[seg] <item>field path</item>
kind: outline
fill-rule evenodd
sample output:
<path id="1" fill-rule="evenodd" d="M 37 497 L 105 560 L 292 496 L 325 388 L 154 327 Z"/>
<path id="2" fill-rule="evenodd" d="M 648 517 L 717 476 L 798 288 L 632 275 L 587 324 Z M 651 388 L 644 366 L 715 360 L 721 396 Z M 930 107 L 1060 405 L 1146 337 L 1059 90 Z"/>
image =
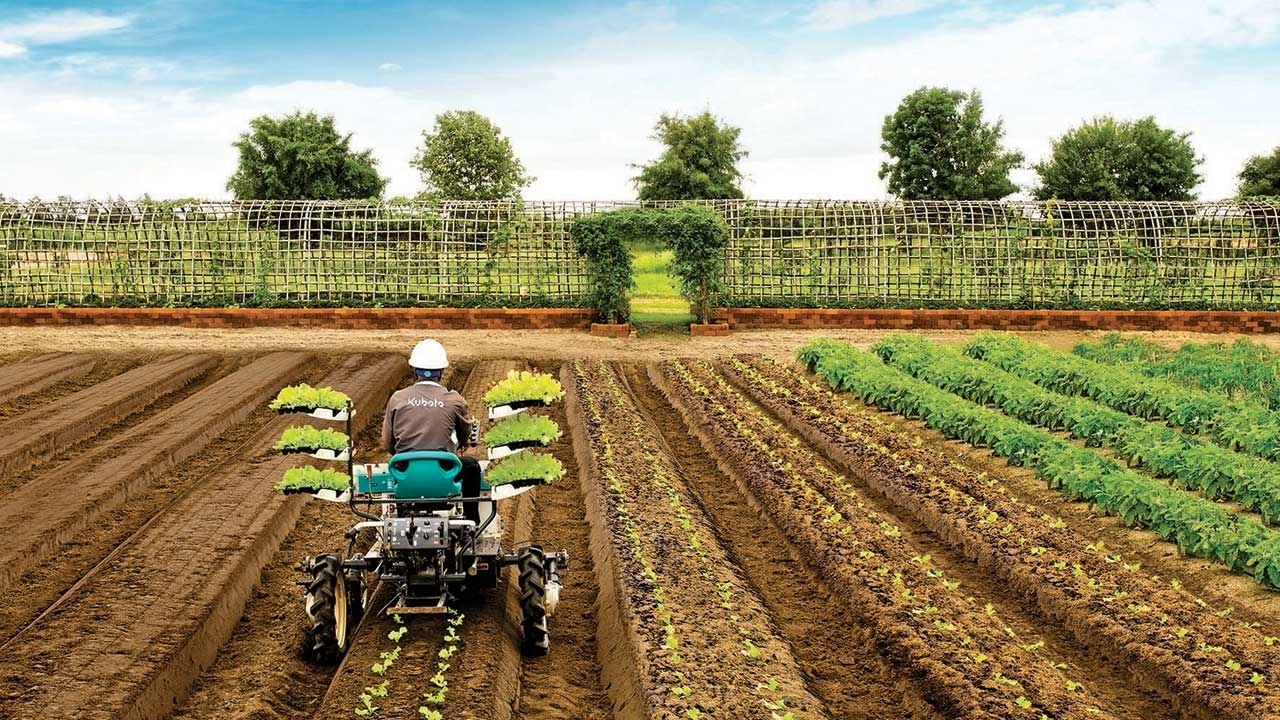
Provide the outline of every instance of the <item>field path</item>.
<path id="1" fill-rule="evenodd" d="M 231 464 L 186 495 L 131 540 L 129 545 L 90 575 L 79 592 L 39 620 L 6 648 L 6 662 L 0 682 L 0 716 L 124 720 L 163 717 L 187 691 L 192 681 L 230 634 L 259 575 L 298 516 L 304 499 L 281 496 L 270 487 L 284 469 L 298 463 L 294 458 L 272 456 L 254 461 L 293 420 L 285 417 L 268 425 L 249 446 L 245 460 Z M 362 408 L 383 403 L 401 372 L 403 359 L 392 356 L 353 356 L 322 382 L 347 389 Z M 358 429 L 368 416 L 356 415 Z"/>

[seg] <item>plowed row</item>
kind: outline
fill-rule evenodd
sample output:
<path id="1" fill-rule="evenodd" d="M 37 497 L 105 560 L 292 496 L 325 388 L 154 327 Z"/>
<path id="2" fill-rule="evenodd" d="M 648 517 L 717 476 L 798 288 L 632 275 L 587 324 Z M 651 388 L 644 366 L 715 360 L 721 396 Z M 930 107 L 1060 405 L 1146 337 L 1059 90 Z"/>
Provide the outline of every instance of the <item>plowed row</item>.
<path id="1" fill-rule="evenodd" d="M 560 376 L 569 397 L 548 411 L 567 432 L 551 449 L 569 471 L 565 480 L 504 503 L 508 550 L 531 540 L 571 555 L 548 658 L 522 659 L 513 568 L 492 592 L 464 606 L 457 651 L 449 660 L 444 718 L 951 718 L 1280 718 L 1280 639 L 1272 603 L 1252 598 L 1239 612 L 1190 592 L 1208 588 L 1186 559 L 1124 556 L 1098 538 L 1129 538 L 1131 531 L 1092 524 L 1087 512 L 1008 474 L 964 462 L 925 432 L 838 395 L 790 364 L 742 355 L 717 362 L 672 361 L 654 365 L 576 361 L 535 366 Z M 297 458 L 274 455 L 269 447 L 292 420 L 267 413 L 263 404 L 281 386 L 302 380 L 352 394 L 360 460 L 379 461 L 380 412 L 391 390 L 407 381 L 403 357 L 386 354 L 213 356 L 137 357 L 42 355 L 2 367 L 24 383 L 0 385 L 6 483 L 0 499 L 0 718 L 351 718 L 363 688 L 389 681 L 374 718 L 418 718 L 443 648 L 444 618 L 406 617 L 397 663 L 382 677 L 371 672 L 397 622 L 375 612 L 366 615 L 349 655 L 338 669 L 311 666 L 297 653 L 303 622 L 297 564 L 304 556 L 346 548 L 347 507 L 277 495 L 270 486 Z M 449 377 L 483 418 L 482 394 L 508 370 L 527 360 L 462 364 Z"/>

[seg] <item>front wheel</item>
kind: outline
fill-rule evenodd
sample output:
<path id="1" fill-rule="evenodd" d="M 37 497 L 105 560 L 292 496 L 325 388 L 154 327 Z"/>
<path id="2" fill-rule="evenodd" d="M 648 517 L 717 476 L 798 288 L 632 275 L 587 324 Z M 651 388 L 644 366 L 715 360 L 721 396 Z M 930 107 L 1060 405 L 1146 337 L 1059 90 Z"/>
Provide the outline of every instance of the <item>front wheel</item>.
<path id="1" fill-rule="evenodd" d="M 363 609 L 363 594 L 359 580 L 346 578 L 342 565 L 342 558 L 334 553 L 315 557 L 308 570 L 312 576 L 307 586 L 305 605 L 310 624 L 304 639 L 304 655 L 320 665 L 335 665 L 348 649 L 350 639 Z"/>
<path id="2" fill-rule="evenodd" d="M 530 546 L 520 551 L 518 564 L 520 601 L 522 613 L 522 653 L 530 657 L 545 656 L 549 651 L 549 635 L 545 603 L 546 598 L 547 575 L 545 554 L 539 546 Z"/>

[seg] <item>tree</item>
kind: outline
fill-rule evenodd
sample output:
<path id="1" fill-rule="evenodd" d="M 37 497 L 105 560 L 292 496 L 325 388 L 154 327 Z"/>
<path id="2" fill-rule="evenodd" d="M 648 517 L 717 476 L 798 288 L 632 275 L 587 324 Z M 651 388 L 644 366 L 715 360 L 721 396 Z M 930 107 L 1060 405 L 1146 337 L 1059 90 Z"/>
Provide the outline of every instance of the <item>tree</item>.
<path id="1" fill-rule="evenodd" d="M 1038 199 L 1117 201 L 1182 201 L 1194 199 L 1193 188 L 1202 180 L 1196 169 L 1204 160 L 1197 157 L 1188 139 L 1190 135 L 1160 127 L 1151 116 L 1135 121 L 1119 121 L 1104 115 L 1073 129 L 1054 141 L 1050 158 L 1034 165 L 1042 184 L 1033 192 Z"/>
<path id="2" fill-rule="evenodd" d="M 633 165 L 641 171 L 632 179 L 640 200 L 686 200 L 743 198 L 739 183 L 743 177 L 736 164 L 749 154 L 739 143 L 741 129 L 724 124 L 707 110 L 696 116 L 684 117 L 678 114 L 662 114 L 655 126 L 652 138 L 663 143 L 667 148 L 658 159 L 643 166 Z"/>
<path id="3" fill-rule="evenodd" d="M 982 96 L 976 91 L 966 93 L 945 88 L 923 87 L 905 97 L 892 115 L 886 116 L 882 128 L 882 149 L 891 158 L 880 167 L 879 178 L 887 180 L 888 191 L 905 200 L 929 199 L 942 200 L 997 200 L 1017 191 L 1017 187 L 1009 178 L 1010 171 L 1020 166 L 1024 159 L 1021 153 L 1002 148 L 1000 142 L 1004 133 L 1002 121 L 984 122 Z"/>
<path id="4" fill-rule="evenodd" d="M 424 196 L 447 200 L 498 200 L 519 198 L 521 190 L 533 182 L 534 178 L 525 174 L 525 169 L 515 155 L 510 140 L 487 118 L 473 111 L 449 111 L 436 116 L 433 131 L 423 133 L 423 145 L 410 164 L 420 172 L 425 187 Z"/>
<path id="5" fill-rule="evenodd" d="M 1249 158 L 1239 173 L 1239 194 L 1241 198 L 1260 197 L 1280 197 L 1280 147 L 1276 147 L 1271 155 L 1260 155 Z"/>
<path id="6" fill-rule="evenodd" d="M 312 112 L 295 112 L 280 118 L 261 115 L 250 122 L 250 131 L 243 134 L 233 145 L 240 153 L 238 168 L 225 185 L 239 199 L 289 200 L 294 199 L 358 199 L 379 197 L 388 181 L 377 174 L 375 161 L 370 150 L 355 152 L 350 147 L 351 135 L 338 134 L 332 116 L 319 116 Z"/>

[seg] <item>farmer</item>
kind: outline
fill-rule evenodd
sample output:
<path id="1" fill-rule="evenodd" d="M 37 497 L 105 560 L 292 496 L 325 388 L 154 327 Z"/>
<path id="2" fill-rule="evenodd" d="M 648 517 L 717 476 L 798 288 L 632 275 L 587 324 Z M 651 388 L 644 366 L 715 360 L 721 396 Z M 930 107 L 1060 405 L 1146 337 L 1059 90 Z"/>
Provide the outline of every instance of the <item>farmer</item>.
<path id="1" fill-rule="evenodd" d="M 449 363 L 444 347 L 435 339 L 423 339 L 412 349 L 408 362 L 415 375 L 415 384 L 392 393 L 386 408 L 383 430 L 383 444 L 390 454 L 427 450 L 444 451 L 457 454 L 459 450 L 475 444 L 474 423 L 470 420 L 466 401 L 458 392 L 445 388 L 441 383 L 442 373 Z M 473 498 L 480 494 L 481 468 L 475 458 L 460 455 L 462 466 L 459 476 L 464 497 Z M 468 516 L 474 508 L 468 507 Z"/>

